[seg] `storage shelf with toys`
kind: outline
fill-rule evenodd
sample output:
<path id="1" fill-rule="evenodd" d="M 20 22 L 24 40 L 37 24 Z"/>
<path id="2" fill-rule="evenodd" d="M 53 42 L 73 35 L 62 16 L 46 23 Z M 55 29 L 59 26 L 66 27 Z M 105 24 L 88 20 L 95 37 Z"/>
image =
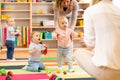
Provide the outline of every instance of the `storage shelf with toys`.
<path id="1" fill-rule="evenodd" d="M 7 1 L 9 2 L 0 2 L 0 24 L 0 45 L 3 45 L 5 39 L 2 40 L 3 35 L 4 36 L 2 31 L 5 26 L 6 28 L 5 20 L 9 17 L 11 16 L 15 18 L 16 26 L 20 27 L 23 33 L 22 39 L 22 43 L 18 39 L 17 45 L 15 46 L 20 47 L 28 47 L 28 46 L 30 42 L 30 37 L 29 33 L 32 31 L 40 31 L 41 37 L 43 43 L 47 44 L 48 48 L 51 49 L 56 49 L 57 47 L 57 40 L 52 40 L 51 33 L 54 29 L 55 31 L 54 22 L 54 15 L 53 6 L 54 2 L 55 1 L 51 0 L 53 2 L 47 2 L 47 0 L 42 1 L 36 0 L 30 1 L 32 0 L 17 0 L 15 1 L 11 0 L 14 2 Z M 75 31 L 81 34 L 83 34 L 83 24 L 84 26 L 83 19 L 83 15 L 84 11 L 89 5 L 89 3 L 82 3 L 78 2 L 79 6 L 77 21 Z M 80 44 L 79 39 L 74 39 L 74 48 L 82 47 L 81 42 Z M 8 0 L 4 0 L 6 1 Z M 20 45 L 21 44 L 23 45 Z"/>
<path id="2" fill-rule="evenodd" d="M 7 18 L 12 17 L 15 19 L 15 23 L 16 29 L 20 29 L 22 34 L 21 36 L 16 37 L 15 42 L 15 46 L 20 48 L 24 48 L 28 47 L 28 45 L 30 42 L 29 35 L 30 37 L 29 33 L 30 35 L 31 20 L 31 8 L 30 4 L 32 3 L 24 2 L 19 2 L 21 3 L 17 2 L 8 2 L 4 1 L 6 2 L 1 2 L 0 5 L 0 19 L 1 17 L 0 22 L 1 22 L 0 27 L 0 36 L 1 34 L 0 39 L 0 45 L 4 46 L 3 47 L 5 46 L 5 42 L 6 36 L 7 35 L 6 32 L 7 28 L 6 21 Z"/>

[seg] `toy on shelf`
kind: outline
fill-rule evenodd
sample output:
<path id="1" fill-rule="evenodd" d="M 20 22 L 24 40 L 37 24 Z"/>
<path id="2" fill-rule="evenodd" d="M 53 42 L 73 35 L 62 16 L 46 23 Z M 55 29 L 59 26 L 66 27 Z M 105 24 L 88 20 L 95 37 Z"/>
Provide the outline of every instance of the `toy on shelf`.
<path id="1" fill-rule="evenodd" d="M 14 9 L 10 6 L 6 9 L 8 10 L 12 10 Z"/>
<path id="2" fill-rule="evenodd" d="M 6 19 L 10 17 L 10 15 L 6 14 L 2 14 L 1 17 L 2 19 Z"/>
<path id="3" fill-rule="evenodd" d="M 1 4 L 0 6 L 0 10 L 4 10 L 4 4 Z"/>
<path id="4" fill-rule="evenodd" d="M 36 9 L 35 12 L 37 14 L 44 14 L 44 10 L 42 9 Z"/>

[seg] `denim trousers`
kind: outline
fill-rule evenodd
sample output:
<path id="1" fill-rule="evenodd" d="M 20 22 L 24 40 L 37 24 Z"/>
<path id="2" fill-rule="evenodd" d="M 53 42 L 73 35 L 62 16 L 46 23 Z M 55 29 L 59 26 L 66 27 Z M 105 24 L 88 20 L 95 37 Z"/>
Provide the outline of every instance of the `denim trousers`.
<path id="1" fill-rule="evenodd" d="M 71 69 L 73 68 L 72 61 L 73 63 L 72 58 L 72 47 L 64 48 L 63 48 L 59 46 L 58 47 L 58 52 L 57 57 L 58 63 L 58 67 L 62 67 L 62 59 L 64 59 L 67 63 L 68 61 L 68 68 Z"/>
<path id="2" fill-rule="evenodd" d="M 27 72 L 28 71 L 38 72 L 40 70 L 38 69 L 43 70 L 45 69 L 45 65 L 40 61 L 28 61 L 29 66 L 28 64 L 27 68 Z"/>
<path id="3" fill-rule="evenodd" d="M 8 40 L 6 40 L 7 53 L 7 59 L 13 59 L 14 49 L 14 41 Z"/>

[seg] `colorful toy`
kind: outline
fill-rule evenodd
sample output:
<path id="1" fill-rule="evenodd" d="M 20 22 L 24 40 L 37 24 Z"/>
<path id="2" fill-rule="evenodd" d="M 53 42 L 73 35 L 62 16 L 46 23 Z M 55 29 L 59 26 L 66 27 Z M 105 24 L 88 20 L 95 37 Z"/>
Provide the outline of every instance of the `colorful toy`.
<path id="1" fill-rule="evenodd" d="M 65 71 L 63 71 L 63 74 L 66 75 L 68 73 Z"/>
<path id="2" fill-rule="evenodd" d="M 57 69 L 56 71 L 57 73 L 61 73 L 60 69 Z"/>
<path id="3" fill-rule="evenodd" d="M 47 53 L 47 46 L 44 46 L 45 49 L 41 51 L 42 53 L 42 54 L 46 55 Z"/>
<path id="4" fill-rule="evenodd" d="M 12 80 L 13 72 L 12 71 L 8 71 L 6 78 L 6 80 Z"/>
<path id="5" fill-rule="evenodd" d="M 6 75 L 6 69 L 0 69 L 0 74 L 2 75 Z"/>
<path id="6" fill-rule="evenodd" d="M 6 9 L 11 10 L 12 10 L 14 9 L 10 6 Z"/>
<path id="7" fill-rule="evenodd" d="M 52 73 L 47 69 L 45 69 L 46 73 L 48 74 Z"/>
<path id="8" fill-rule="evenodd" d="M 12 80 L 12 78 L 9 74 L 8 77 L 7 75 L 5 80 Z"/>
<path id="9" fill-rule="evenodd" d="M 12 77 L 13 76 L 13 72 L 12 71 L 8 71 L 7 75 L 11 76 Z"/>
<path id="10" fill-rule="evenodd" d="M 64 80 L 64 79 L 59 77 L 55 74 L 52 74 L 49 78 L 49 80 Z"/>

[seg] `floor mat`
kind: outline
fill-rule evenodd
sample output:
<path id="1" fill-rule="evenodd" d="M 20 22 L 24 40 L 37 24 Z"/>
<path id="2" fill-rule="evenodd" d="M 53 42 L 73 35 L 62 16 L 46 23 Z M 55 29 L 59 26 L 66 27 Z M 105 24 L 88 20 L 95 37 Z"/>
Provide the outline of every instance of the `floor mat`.
<path id="1" fill-rule="evenodd" d="M 43 73 L 38 73 L 40 74 L 15 74 L 12 76 L 12 80 L 49 80 L 49 76 L 48 75 Z M 1 76 L 0 74 L 0 80 L 5 80 L 6 76 Z"/>
<path id="2" fill-rule="evenodd" d="M 60 77 L 65 79 L 66 80 L 96 80 L 93 78 L 83 70 L 74 62 L 73 63 L 75 71 L 74 73 L 69 73 L 68 71 L 68 67 L 65 63 L 63 66 L 63 68 L 61 72 L 61 73 L 58 73 L 56 72 L 57 68 L 57 62 L 55 58 L 51 58 L 53 59 L 44 59 L 42 60 L 43 62 L 46 66 L 46 70 L 42 70 L 41 72 L 33 72 L 27 71 L 22 69 L 22 67 L 28 64 L 27 60 L 22 60 L 12 61 L 0 60 L 0 68 L 3 68 L 7 70 L 8 71 L 12 71 L 15 75 L 20 74 L 20 75 L 23 74 L 36 74 L 41 73 L 48 74 L 48 76 L 50 76 L 55 73 L 56 75 Z M 62 72 L 66 71 L 68 73 L 66 74 L 65 74 Z M 27 78 L 26 80 L 28 80 Z"/>

